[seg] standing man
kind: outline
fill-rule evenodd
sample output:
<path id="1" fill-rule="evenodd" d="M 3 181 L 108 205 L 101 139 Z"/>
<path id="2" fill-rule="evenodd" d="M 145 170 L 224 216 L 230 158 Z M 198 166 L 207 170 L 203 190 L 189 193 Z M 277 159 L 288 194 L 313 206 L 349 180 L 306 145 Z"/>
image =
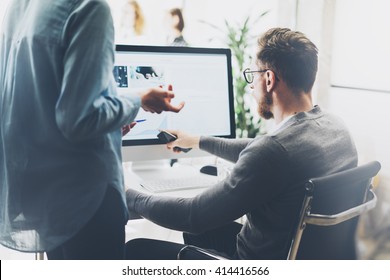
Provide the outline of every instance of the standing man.
<path id="1" fill-rule="evenodd" d="M 316 47 L 304 34 L 285 28 L 275 28 L 266 32 L 258 41 L 258 48 L 253 66 L 244 71 L 245 79 L 250 85 L 258 105 L 258 111 L 263 118 L 275 120 L 276 128 L 264 136 L 253 139 L 221 139 L 213 137 L 203 137 L 187 135 L 179 131 L 170 131 L 179 138 L 168 144 L 168 149 L 177 146 L 185 148 L 199 148 L 235 163 L 233 170 L 227 178 L 193 198 L 172 198 L 147 195 L 130 189 L 126 191 L 129 210 L 162 226 L 186 232 L 184 236 L 185 243 L 222 252 L 230 258 L 241 259 L 286 259 L 291 242 L 291 238 L 304 195 L 304 184 L 306 180 L 351 168 L 357 166 L 357 153 L 352 138 L 343 123 L 336 117 L 324 112 L 317 106 L 313 106 L 311 92 L 316 76 L 318 60 Z M 174 259 L 183 245 L 143 239 L 129 241 L 127 248 L 127 257 L 135 259 L 160 258 Z M 247 218 L 243 225 L 232 222 L 245 214 Z"/>
<path id="2" fill-rule="evenodd" d="M 149 90 L 133 97 L 117 95 L 113 77 L 114 55 L 114 31 L 110 9 L 105 0 L 13 0 L 8 8 L 0 38 L 0 241 L 6 247 L 27 252 L 47 252 L 48 259 L 123 259 L 125 236 L 124 227 L 127 221 L 123 183 L 121 155 L 121 128 L 133 121 L 140 107 L 151 112 L 171 111 L 179 112 L 184 104 L 175 107 L 170 104 L 173 93 L 159 88 Z"/>

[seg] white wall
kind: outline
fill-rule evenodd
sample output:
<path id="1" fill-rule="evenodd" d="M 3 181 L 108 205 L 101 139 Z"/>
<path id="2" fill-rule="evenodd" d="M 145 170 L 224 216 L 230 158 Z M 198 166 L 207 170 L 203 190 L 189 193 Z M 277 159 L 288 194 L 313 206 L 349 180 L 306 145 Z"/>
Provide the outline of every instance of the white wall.
<path id="1" fill-rule="evenodd" d="M 328 95 L 329 108 L 343 117 L 354 135 L 358 147 L 361 163 L 377 159 L 382 165 L 378 190 L 379 201 L 373 220 L 373 231 L 379 231 L 390 227 L 390 130 L 389 126 L 390 114 L 390 80 L 389 76 L 390 58 L 390 37 L 388 36 L 390 24 L 388 13 L 390 9 L 390 2 L 386 0 L 344 0 L 336 2 L 335 19 L 335 30 L 333 40 L 333 46 L 331 72 L 331 81 L 332 87 Z"/>
<path id="2" fill-rule="evenodd" d="M 390 7 L 390 2 L 386 0 L 299 0 L 297 23 L 298 29 L 304 32 L 313 39 L 319 48 L 319 70 L 315 90 L 316 99 L 323 108 L 342 117 L 351 131 L 355 139 L 361 163 L 373 160 L 381 161 L 382 167 L 379 176 L 380 181 L 377 191 L 379 202 L 372 220 L 374 232 L 390 227 L 390 131 L 389 127 L 390 113 L 390 80 L 389 76 L 390 54 L 390 38 L 387 34 L 390 26 L 390 18 L 388 14 Z M 380 90 L 373 91 L 368 89 Z"/>

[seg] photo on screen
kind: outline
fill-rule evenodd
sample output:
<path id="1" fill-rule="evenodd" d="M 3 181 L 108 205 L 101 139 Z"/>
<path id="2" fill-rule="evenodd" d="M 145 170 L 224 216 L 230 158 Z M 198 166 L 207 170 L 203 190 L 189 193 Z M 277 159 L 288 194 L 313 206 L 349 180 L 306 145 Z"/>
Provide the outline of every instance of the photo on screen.
<path id="1" fill-rule="evenodd" d="M 129 83 L 130 87 L 137 88 L 153 87 L 158 86 L 162 86 L 165 84 L 164 79 L 164 73 L 163 69 L 160 68 L 155 66 L 129 66 Z"/>
<path id="2" fill-rule="evenodd" d="M 113 71 L 115 80 L 118 88 L 128 88 L 128 79 L 127 66 L 115 66 Z"/>

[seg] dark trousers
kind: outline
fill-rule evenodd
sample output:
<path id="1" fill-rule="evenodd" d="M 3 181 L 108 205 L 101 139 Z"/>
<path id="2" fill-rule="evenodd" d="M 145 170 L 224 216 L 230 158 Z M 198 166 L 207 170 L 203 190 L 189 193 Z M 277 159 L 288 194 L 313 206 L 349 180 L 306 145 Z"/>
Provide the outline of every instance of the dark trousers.
<path id="1" fill-rule="evenodd" d="M 237 259 L 236 250 L 236 237 L 241 229 L 242 225 L 237 223 L 231 223 L 227 225 L 198 235 L 186 233 L 183 233 L 183 236 L 185 244 L 176 243 L 158 240 L 148 239 L 135 239 L 131 240 L 126 243 L 126 259 L 135 260 L 172 260 L 177 259 L 177 255 L 182 248 L 186 245 L 193 245 L 202 248 L 211 250 L 223 256 L 233 259 Z"/>
<path id="2" fill-rule="evenodd" d="M 101 205 L 95 214 L 91 219 L 77 234 L 60 246 L 46 253 L 49 260 L 60 260 L 71 259 L 76 260 L 119 259 L 124 259 L 125 245 L 125 232 L 126 216 L 124 206 L 118 191 L 111 187 L 108 187 L 105 196 Z"/>

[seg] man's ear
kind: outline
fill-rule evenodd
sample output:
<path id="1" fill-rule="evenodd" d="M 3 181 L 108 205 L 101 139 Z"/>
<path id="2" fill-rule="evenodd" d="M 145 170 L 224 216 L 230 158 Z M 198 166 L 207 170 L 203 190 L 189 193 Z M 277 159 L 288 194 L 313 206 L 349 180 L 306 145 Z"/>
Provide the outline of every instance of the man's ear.
<path id="1" fill-rule="evenodd" d="M 274 88 L 276 84 L 276 79 L 275 75 L 273 71 L 268 71 L 264 74 L 266 74 L 266 86 L 267 92 L 271 92 Z"/>

